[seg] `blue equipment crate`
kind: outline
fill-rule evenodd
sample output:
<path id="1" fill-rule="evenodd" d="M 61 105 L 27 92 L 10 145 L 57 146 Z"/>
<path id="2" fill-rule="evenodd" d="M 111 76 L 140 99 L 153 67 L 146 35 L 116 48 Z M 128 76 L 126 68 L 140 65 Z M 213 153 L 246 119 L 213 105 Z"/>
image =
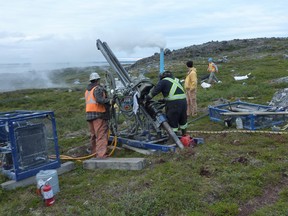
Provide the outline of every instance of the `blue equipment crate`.
<path id="1" fill-rule="evenodd" d="M 10 112 L 0 112 L 0 172 L 9 178 L 17 181 L 36 175 L 40 170 L 53 169 L 59 168 L 61 166 L 58 146 L 58 141 L 54 113 L 50 111 L 14 111 Z"/>
<path id="2" fill-rule="evenodd" d="M 286 121 L 286 116 L 284 115 L 277 115 L 269 114 L 261 115 L 257 114 L 257 115 L 253 114 L 253 110 L 255 112 L 269 112 L 274 109 L 274 107 L 244 102 L 243 102 L 239 100 L 238 101 L 226 104 L 223 104 L 215 106 L 209 106 L 209 116 L 211 121 L 218 122 L 224 122 L 226 118 L 227 120 L 229 117 L 232 122 L 235 122 L 236 118 L 240 117 L 243 123 L 243 128 L 246 129 L 251 130 L 255 130 L 274 126 L 275 125 L 281 124 Z M 231 110 L 242 112 L 251 112 L 251 114 L 247 115 L 243 115 L 231 116 L 223 115 L 220 113 L 231 112 Z"/>

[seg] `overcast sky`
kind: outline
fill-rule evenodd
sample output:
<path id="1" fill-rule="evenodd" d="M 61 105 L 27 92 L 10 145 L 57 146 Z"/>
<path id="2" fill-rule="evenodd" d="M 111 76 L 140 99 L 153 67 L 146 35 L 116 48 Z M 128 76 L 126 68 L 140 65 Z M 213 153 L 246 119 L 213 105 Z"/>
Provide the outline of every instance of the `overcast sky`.
<path id="1" fill-rule="evenodd" d="M 288 37 L 288 15 L 287 11 L 288 5 L 287 0 L 192 0 L 80 0 L 0 0 L 0 63 L 25 62 L 37 63 L 42 62 L 76 62 L 99 61 L 104 60 L 101 52 L 97 50 L 95 44 L 97 39 L 107 42 L 110 47 L 119 59 L 128 58 L 140 58 L 152 55 L 162 47 L 172 50 L 213 41 L 218 41 L 264 37 Z"/>

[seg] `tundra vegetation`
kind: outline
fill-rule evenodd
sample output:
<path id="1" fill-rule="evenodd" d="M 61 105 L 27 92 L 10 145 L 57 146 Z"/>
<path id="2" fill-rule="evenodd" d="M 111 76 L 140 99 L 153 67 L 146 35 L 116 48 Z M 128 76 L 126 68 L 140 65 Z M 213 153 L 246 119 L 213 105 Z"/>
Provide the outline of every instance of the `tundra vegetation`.
<path id="1" fill-rule="evenodd" d="M 115 151 L 112 157 L 145 157 L 148 165 L 142 170 L 136 171 L 114 170 L 84 170 L 81 162 L 75 161 L 75 170 L 59 176 L 60 192 L 55 196 L 56 203 L 49 207 L 45 207 L 42 199 L 36 195 L 36 185 L 29 186 L 9 191 L 0 188 L 0 215 L 143 215 L 211 215 L 215 216 L 226 215 L 288 215 L 288 161 L 287 134 L 255 133 L 234 133 L 235 125 L 228 129 L 221 123 L 211 122 L 207 114 L 208 106 L 227 101 L 232 102 L 239 99 L 246 102 L 267 105 L 276 91 L 287 88 L 287 82 L 273 82 L 273 80 L 287 76 L 288 68 L 288 38 L 266 38 L 260 39 L 213 42 L 172 51 L 165 56 L 165 67 L 181 79 L 185 77 L 186 72 L 185 61 L 193 60 L 198 73 L 199 80 L 197 97 L 199 109 L 198 120 L 190 118 L 188 131 L 192 137 L 203 137 L 204 144 L 172 153 L 159 153 L 148 156 L 120 148 Z M 85 119 L 85 103 L 83 97 L 89 74 L 96 69 L 102 76 L 105 70 L 97 67 L 69 68 L 53 73 L 52 79 L 56 82 L 66 82 L 69 87 L 53 89 L 29 89 L 0 93 L 0 111 L 25 110 L 53 110 L 56 118 L 60 154 L 68 154 L 71 149 L 89 145 L 89 136 Z M 137 76 L 139 71 L 156 83 L 159 69 L 157 59 L 160 54 L 155 54 L 149 58 L 140 61 L 133 65 L 126 66 L 131 74 Z M 207 57 L 212 57 L 217 61 L 220 73 L 216 76 L 223 82 L 206 89 L 200 87 L 200 78 L 207 74 Z M 232 76 L 241 76 L 251 73 L 248 79 L 236 82 Z M 0 183 L 8 180 L 5 176 L 0 175 Z M 270 132 L 272 128 L 266 128 L 265 132 Z M 77 79 L 81 84 L 73 83 Z M 215 132 L 228 131 L 224 133 L 211 133 Z M 224 56 L 228 61 L 222 62 Z"/>

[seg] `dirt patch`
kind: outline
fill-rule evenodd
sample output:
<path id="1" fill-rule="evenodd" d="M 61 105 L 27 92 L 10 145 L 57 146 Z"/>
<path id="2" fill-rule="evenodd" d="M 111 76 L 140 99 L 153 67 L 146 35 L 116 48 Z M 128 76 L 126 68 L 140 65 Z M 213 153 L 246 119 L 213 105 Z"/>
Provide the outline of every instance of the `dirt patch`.
<path id="1" fill-rule="evenodd" d="M 85 156 L 90 154 L 90 144 L 86 144 L 86 145 L 76 147 L 71 149 L 67 151 L 67 155 L 73 157 L 80 157 Z"/>
<path id="2" fill-rule="evenodd" d="M 257 210 L 267 205 L 270 205 L 274 203 L 278 200 L 279 196 L 279 192 L 281 192 L 283 188 L 287 187 L 288 185 L 288 177 L 286 177 L 282 179 L 282 180 L 278 185 L 274 186 L 270 186 L 265 189 L 262 195 L 251 200 L 250 200 L 239 208 L 239 212 L 238 216 L 246 216 L 251 214 Z"/>
<path id="3" fill-rule="evenodd" d="M 160 159 L 155 160 L 155 164 L 161 164 L 166 162 L 166 160 L 162 158 L 158 158 Z"/>
<path id="4" fill-rule="evenodd" d="M 208 177 L 208 179 L 211 175 L 211 173 L 207 167 L 201 167 L 200 170 L 199 174 L 202 176 Z"/>
<path id="5" fill-rule="evenodd" d="M 231 163 L 241 163 L 246 165 L 248 163 L 248 159 L 242 156 L 234 159 L 233 159 Z"/>

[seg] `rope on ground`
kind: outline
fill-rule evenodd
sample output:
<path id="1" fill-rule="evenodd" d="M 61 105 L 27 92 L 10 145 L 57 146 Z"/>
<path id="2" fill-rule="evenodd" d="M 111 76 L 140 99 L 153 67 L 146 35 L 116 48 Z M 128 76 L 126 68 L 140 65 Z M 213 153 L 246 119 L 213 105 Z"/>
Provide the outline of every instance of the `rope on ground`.
<path id="1" fill-rule="evenodd" d="M 246 133 L 257 134 L 255 133 L 264 134 L 276 134 L 274 135 L 288 134 L 288 132 L 278 131 L 265 131 L 249 130 L 233 130 L 217 131 L 204 131 L 197 130 L 193 131 L 186 131 L 193 134 L 216 134 L 233 133 Z"/>

